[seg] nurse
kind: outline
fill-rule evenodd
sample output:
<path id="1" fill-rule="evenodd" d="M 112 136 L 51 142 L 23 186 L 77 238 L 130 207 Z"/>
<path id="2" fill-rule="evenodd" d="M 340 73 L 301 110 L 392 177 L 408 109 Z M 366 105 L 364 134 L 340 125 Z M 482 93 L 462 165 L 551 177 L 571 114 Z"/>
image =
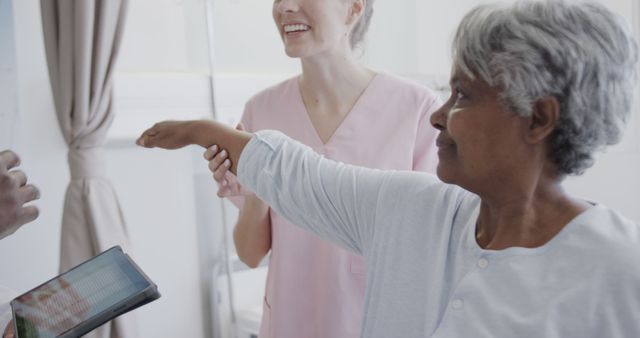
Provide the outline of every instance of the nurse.
<path id="1" fill-rule="evenodd" d="M 301 74 L 256 94 L 246 104 L 241 123 L 247 131 L 254 132 L 265 129 L 275 129 L 304 144 L 329 159 L 372 168 L 388 169 L 434 171 L 437 160 L 434 149 L 435 130 L 429 125 L 429 117 L 440 105 L 436 95 L 430 90 L 388 74 L 376 72 L 361 65 L 354 55 L 368 28 L 373 12 L 373 0 L 274 0 L 272 15 L 287 57 L 300 59 Z M 251 267 L 256 267 L 270 253 L 268 273 L 260 334 L 260 338 L 346 338 L 359 337 L 363 311 L 366 282 L 366 265 L 363 257 L 324 240 L 290 223 L 252 193 L 242 190 L 223 164 L 213 176 L 219 183 L 219 195 L 229 197 L 241 208 L 234 232 L 234 241 L 240 259 Z M 220 157 L 223 162 L 228 152 L 224 151 Z"/>

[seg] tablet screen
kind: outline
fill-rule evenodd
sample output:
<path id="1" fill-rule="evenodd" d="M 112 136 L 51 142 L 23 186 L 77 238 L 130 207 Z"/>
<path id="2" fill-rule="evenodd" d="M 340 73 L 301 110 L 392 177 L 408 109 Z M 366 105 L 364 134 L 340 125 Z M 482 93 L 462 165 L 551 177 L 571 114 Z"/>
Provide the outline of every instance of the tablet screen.
<path id="1" fill-rule="evenodd" d="M 150 284 L 130 262 L 127 256 L 117 248 L 113 248 L 107 251 L 15 299 L 12 303 L 19 337 L 36 337 L 40 338 L 55 337 L 69 330 L 84 321 L 106 310 L 124 300 L 148 288 Z"/>

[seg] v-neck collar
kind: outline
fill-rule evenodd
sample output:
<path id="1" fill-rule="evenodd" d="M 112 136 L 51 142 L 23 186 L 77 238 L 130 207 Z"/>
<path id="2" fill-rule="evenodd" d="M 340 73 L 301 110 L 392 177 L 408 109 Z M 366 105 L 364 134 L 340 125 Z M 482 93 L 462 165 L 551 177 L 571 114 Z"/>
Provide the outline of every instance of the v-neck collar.
<path id="1" fill-rule="evenodd" d="M 373 77 L 357 99 L 349 111 L 343 118 L 327 141 L 323 142 L 316 127 L 311 119 L 303 98 L 301 88 L 299 82 L 299 77 L 295 78 L 294 84 L 297 93 L 298 103 L 304 113 L 304 119 L 313 132 L 315 141 L 321 146 L 328 146 L 340 132 L 344 125 L 348 123 L 348 121 L 354 113 L 358 111 L 362 101 L 366 100 L 365 96 L 368 96 L 374 84 L 380 76 L 380 73 L 375 73 Z"/>

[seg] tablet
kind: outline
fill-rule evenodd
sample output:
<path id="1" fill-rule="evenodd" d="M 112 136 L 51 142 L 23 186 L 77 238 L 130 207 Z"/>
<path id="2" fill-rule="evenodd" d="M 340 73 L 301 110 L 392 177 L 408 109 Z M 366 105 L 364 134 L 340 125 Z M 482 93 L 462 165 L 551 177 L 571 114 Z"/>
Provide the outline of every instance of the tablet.
<path id="1" fill-rule="evenodd" d="M 112 319 L 160 297 L 157 287 L 119 246 L 115 246 L 64 273 L 17 297 L 11 302 L 14 324 L 14 331 L 17 338 L 79 337 Z"/>

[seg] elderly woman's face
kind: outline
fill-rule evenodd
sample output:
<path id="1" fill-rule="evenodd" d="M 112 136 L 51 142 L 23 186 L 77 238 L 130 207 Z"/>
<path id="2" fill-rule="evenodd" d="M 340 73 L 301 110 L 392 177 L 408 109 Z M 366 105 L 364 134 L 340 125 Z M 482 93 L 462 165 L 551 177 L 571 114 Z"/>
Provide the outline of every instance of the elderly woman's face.
<path id="1" fill-rule="evenodd" d="M 508 111 L 499 100 L 499 90 L 480 80 L 471 80 L 455 67 L 450 81 L 452 94 L 446 103 L 430 117 L 432 125 L 440 131 L 437 141 L 439 161 L 437 175 L 445 182 L 457 184 L 471 191 L 479 193 L 497 184 L 508 182 L 508 178 L 512 177 L 523 159 L 525 143 L 523 137 L 525 130 L 528 126 L 528 120 Z"/>

